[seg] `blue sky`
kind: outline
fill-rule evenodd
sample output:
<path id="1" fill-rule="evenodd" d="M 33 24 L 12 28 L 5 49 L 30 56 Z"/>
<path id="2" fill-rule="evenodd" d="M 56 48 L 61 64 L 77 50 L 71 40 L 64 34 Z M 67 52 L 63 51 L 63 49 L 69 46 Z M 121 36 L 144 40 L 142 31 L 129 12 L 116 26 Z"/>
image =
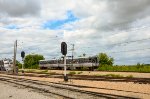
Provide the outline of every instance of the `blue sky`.
<path id="1" fill-rule="evenodd" d="M 10 29 L 18 29 L 20 28 L 16 25 L 12 24 L 5 26 L 5 28 Z"/>
<path id="2" fill-rule="evenodd" d="M 67 18 L 65 19 L 59 20 L 55 19 L 57 20 L 49 20 L 45 22 L 42 26 L 44 29 L 54 29 L 52 30 L 62 29 L 63 27 L 63 25 L 73 22 L 77 21 L 78 20 L 80 19 L 78 18 L 74 15 L 72 11 L 67 11 L 66 14 Z"/>

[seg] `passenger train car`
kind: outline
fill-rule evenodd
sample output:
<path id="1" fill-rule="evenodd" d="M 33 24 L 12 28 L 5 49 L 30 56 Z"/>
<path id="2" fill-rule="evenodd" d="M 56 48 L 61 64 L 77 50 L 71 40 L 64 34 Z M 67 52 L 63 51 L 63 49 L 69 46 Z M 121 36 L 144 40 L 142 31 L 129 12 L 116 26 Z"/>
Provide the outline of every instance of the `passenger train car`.
<path id="1" fill-rule="evenodd" d="M 66 59 L 66 63 L 67 69 L 72 69 L 70 70 L 75 69 L 81 69 L 85 67 L 89 69 L 90 70 L 96 69 L 97 68 L 99 64 L 98 63 L 98 59 L 95 55 L 95 57 L 86 57 L 88 58 L 82 57 L 78 58 L 71 60 L 73 59 Z M 59 59 L 53 59 L 51 60 L 41 60 L 39 61 L 39 65 L 40 69 L 63 69 L 64 67 L 64 60 L 62 59 L 63 60 Z"/>
<path id="2" fill-rule="evenodd" d="M 0 71 L 12 71 L 13 69 L 13 63 L 11 59 L 3 59 L 1 60 L 0 61 Z"/>

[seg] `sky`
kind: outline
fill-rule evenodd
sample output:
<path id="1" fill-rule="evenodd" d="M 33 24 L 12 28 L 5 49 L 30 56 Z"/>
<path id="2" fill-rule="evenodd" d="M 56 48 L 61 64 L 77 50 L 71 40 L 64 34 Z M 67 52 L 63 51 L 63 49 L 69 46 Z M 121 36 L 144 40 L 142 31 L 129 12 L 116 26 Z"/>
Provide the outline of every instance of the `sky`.
<path id="1" fill-rule="evenodd" d="M 78 58 L 79 57 L 86 53 L 86 57 L 97 55 L 100 53 L 107 53 L 109 56 L 114 58 L 114 63 L 117 65 L 124 65 L 141 63 L 150 64 L 150 4 L 150 0 L 0 0 L 0 59 L 5 58 L 13 58 L 13 48 L 15 40 L 18 40 L 17 60 L 21 60 L 20 52 L 24 50 L 26 54 L 39 54 L 44 55 L 45 59 L 60 58 L 62 55 L 60 49 L 61 42 L 66 42 L 68 47 L 68 51 L 67 56 L 70 56 L 71 54 L 72 45 L 74 44 L 74 57 Z"/>

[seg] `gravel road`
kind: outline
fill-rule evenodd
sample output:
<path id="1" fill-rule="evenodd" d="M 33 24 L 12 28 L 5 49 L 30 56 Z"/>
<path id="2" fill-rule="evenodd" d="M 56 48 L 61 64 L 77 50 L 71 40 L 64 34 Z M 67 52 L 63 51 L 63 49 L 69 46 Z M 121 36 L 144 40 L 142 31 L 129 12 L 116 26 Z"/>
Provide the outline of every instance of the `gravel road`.
<path id="1" fill-rule="evenodd" d="M 55 99 L 52 97 L 47 95 L 43 95 L 45 94 L 41 92 L 41 93 L 36 91 L 32 89 L 23 87 L 8 83 L 0 81 L 0 99 Z"/>

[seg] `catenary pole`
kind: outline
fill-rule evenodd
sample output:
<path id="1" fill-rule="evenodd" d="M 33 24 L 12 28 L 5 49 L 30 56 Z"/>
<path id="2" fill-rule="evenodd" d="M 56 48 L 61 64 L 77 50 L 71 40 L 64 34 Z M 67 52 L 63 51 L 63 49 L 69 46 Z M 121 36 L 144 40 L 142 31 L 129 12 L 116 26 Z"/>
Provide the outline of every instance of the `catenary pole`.
<path id="1" fill-rule="evenodd" d="M 74 52 L 74 46 L 76 45 L 72 44 L 72 70 L 73 68 L 73 64 Z"/>
<path id="2" fill-rule="evenodd" d="M 17 70 L 16 65 L 16 59 L 17 47 L 17 39 L 14 44 L 14 53 L 13 66 L 14 67 L 13 70 L 14 72 L 12 73 L 17 74 L 17 72 L 16 68 Z"/>

